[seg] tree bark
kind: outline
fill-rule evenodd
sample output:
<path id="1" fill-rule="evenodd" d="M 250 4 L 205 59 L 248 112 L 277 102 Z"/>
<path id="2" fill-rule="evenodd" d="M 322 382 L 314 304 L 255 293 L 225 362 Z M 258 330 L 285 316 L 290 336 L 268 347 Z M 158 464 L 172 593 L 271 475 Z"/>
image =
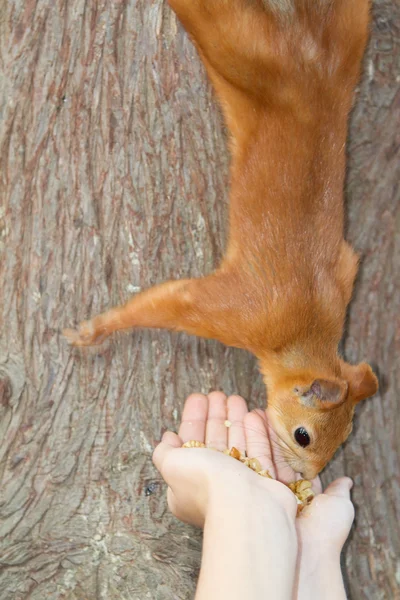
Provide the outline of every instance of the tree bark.
<path id="1" fill-rule="evenodd" d="M 3 0 L 0 7 L 0 188 L 0 478 L 0 599 L 192 599 L 200 562 L 201 537 L 198 531 L 177 522 L 167 511 L 165 489 L 151 462 L 152 449 L 164 429 L 177 427 L 184 399 L 190 392 L 217 389 L 241 393 L 253 406 L 265 406 L 265 390 L 254 359 L 245 352 L 225 348 L 217 343 L 161 331 L 140 331 L 116 336 L 99 350 L 70 350 L 59 330 L 128 298 L 134 292 L 164 280 L 209 273 L 222 255 L 227 227 L 228 157 L 221 118 L 196 52 L 165 2 L 158 0 Z M 365 258 L 348 320 L 345 348 L 347 359 L 375 361 L 380 373 L 380 393 L 358 409 L 354 434 L 324 473 L 324 483 L 344 473 L 354 478 L 357 522 L 345 554 L 345 570 L 351 598 L 376 600 L 400 597 L 400 520 L 399 425 L 400 281 L 399 143 L 400 139 L 400 7 L 397 0 L 375 0 L 373 26 L 358 102 L 352 116 L 347 187 L 349 239 Z"/>

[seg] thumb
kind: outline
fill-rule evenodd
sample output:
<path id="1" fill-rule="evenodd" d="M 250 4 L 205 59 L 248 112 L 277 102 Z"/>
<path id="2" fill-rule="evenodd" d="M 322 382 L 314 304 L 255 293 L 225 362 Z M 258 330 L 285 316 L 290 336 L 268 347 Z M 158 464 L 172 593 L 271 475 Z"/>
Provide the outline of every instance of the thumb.
<path id="1" fill-rule="evenodd" d="M 329 496 L 345 498 L 350 500 L 350 491 L 353 486 L 353 481 L 347 477 L 343 477 L 336 480 L 329 485 L 324 492 L 325 494 Z"/>
<path id="2" fill-rule="evenodd" d="M 170 454 L 174 450 L 182 446 L 182 441 L 177 434 L 167 431 L 163 436 L 161 441 L 154 450 L 152 458 L 154 464 L 158 471 L 163 475 L 163 466 L 166 459 Z"/>

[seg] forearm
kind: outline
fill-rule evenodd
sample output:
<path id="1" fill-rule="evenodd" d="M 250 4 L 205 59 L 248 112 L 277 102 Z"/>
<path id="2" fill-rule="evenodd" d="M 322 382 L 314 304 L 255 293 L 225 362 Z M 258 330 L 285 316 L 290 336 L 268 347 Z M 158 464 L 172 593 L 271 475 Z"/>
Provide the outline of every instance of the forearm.
<path id="1" fill-rule="evenodd" d="M 205 521 L 202 566 L 195 600 L 244 600 L 255 600 L 266 599 L 273 596 L 275 600 L 288 600 L 292 598 L 296 563 L 297 545 L 294 523 L 289 519 L 286 512 L 270 502 L 264 490 L 260 494 L 238 488 L 238 493 L 233 497 L 219 498 L 211 506 Z"/>
<path id="2" fill-rule="evenodd" d="M 304 552 L 303 554 L 299 553 L 297 573 L 299 574 L 297 585 L 297 600 L 308 600 L 312 597 L 319 598 L 324 598 L 324 600 L 345 600 L 347 599 L 340 563 L 340 553 L 334 553 L 327 555 L 322 553 L 312 552 Z"/>

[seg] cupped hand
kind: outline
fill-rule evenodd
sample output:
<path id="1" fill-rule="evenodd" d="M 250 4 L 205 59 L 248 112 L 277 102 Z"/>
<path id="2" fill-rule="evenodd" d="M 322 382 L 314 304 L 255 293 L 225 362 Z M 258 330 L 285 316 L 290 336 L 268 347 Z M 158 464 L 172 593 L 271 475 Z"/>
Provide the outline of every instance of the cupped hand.
<path id="1" fill-rule="evenodd" d="M 198 526 L 203 526 L 210 495 L 224 491 L 226 495 L 238 493 L 242 485 L 259 485 L 268 489 L 270 498 L 278 502 L 291 514 L 294 510 L 295 500 L 290 490 L 278 482 L 289 483 L 301 478 L 285 463 L 279 439 L 269 424 L 266 411 L 258 410 L 249 413 L 244 399 L 239 396 L 226 397 L 222 392 L 214 392 L 208 395 L 192 394 L 186 401 L 178 434 L 167 432 L 154 452 L 153 461 L 168 485 L 168 502 L 170 509 L 177 518 Z M 309 555 L 323 555 L 326 549 L 339 554 L 349 534 L 354 517 L 354 509 L 350 499 L 351 480 L 345 477 L 335 481 L 322 493 L 321 481 L 317 477 L 312 483 L 316 496 L 310 506 L 305 508 L 296 520 L 300 554 Z M 251 458 L 258 458 L 263 469 L 267 469 L 277 481 L 262 478 L 236 460 L 219 452 L 212 452 L 210 448 L 222 451 L 233 446 Z M 207 449 L 186 449 L 181 446 L 190 439 L 205 443 Z"/>
<path id="2" fill-rule="evenodd" d="M 352 485 L 351 479 L 343 477 L 333 482 L 322 493 L 322 486 L 319 477 L 312 481 L 313 489 L 316 495 L 310 505 L 304 508 L 296 520 L 296 526 L 300 553 L 322 557 L 328 551 L 339 555 L 350 532 L 354 517 L 354 508 L 350 498 L 350 492 Z M 262 440 L 258 445 L 258 452 L 265 456 L 271 456 L 274 467 L 274 475 L 279 481 L 290 482 L 301 479 L 300 475 L 292 470 L 290 466 L 284 461 L 280 440 L 268 422 L 267 412 L 256 410 L 249 414 L 244 421 L 244 426 L 258 432 L 258 439 Z"/>
<path id="3" fill-rule="evenodd" d="M 166 432 L 153 454 L 153 462 L 168 485 L 168 502 L 171 512 L 179 519 L 197 526 L 203 527 L 210 501 L 224 502 L 250 488 L 261 495 L 262 501 L 271 510 L 284 510 L 291 520 L 295 518 L 297 505 L 294 495 L 287 487 L 276 481 L 261 477 L 238 461 L 215 450 L 221 451 L 235 447 L 242 452 L 246 452 L 248 457 L 259 457 L 262 466 L 274 475 L 274 468 L 269 448 L 261 457 L 260 452 L 266 432 L 265 428 L 252 429 L 252 417 L 243 398 L 236 396 L 227 397 L 221 392 L 214 392 L 208 395 L 192 394 L 186 401 L 178 434 Z M 183 443 L 194 440 L 204 443 L 207 447 L 198 449 L 182 448 Z"/>
<path id="4" fill-rule="evenodd" d="M 295 597 L 299 600 L 306 600 L 310 598 L 345 599 L 346 594 L 340 569 L 340 553 L 349 534 L 354 517 L 354 508 L 350 499 L 351 480 L 344 477 L 332 482 L 323 493 L 320 479 L 316 478 L 312 483 L 316 495 L 310 505 L 303 509 L 296 521 L 296 527 L 298 547 L 295 589 Z M 258 444 L 258 451 L 264 455 L 271 455 L 277 479 L 289 482 L 301 478 L 283 461 L 282 443 L 268 422 L 267 414 L 263 411 L 255 411 L 244 418 L 244 426 L 258 432 L 258 438 L 263 441 Z"/>

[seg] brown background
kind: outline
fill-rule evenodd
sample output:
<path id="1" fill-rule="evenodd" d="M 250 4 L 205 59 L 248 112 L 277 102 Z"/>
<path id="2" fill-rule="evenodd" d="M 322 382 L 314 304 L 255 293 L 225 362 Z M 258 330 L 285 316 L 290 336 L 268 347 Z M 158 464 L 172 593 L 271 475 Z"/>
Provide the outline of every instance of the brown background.
<path id="1" fill-rule="evenodd" d="M 176 428 L 186 394 L 218 388 L 243 394 L 253 406 L 265 404 L 265 392 L 253 357 L 215 343 L 155 330 L 117 336 L 98 351 L 71 351 L 60 336 L 60 329 L 127 298 L 134 291 L 169 278 L 209 273 L 223 252 L 226 229 L 228 160 L 221 119 L 196 53 L 164 1 L 158 0 L 4 0 L 0 1 L 0 187 L 1 316 L 0 341 L 0 599 L 191 599 L 199 567 L 201 538 L 198 532 L 177 522 L 167 511 L 164 487 L 151 462 L 151 452 L 164 427 Z M 348 322 L 345 349 L 348 360 L 369 360 L 380 369 L 381 393 L 358 409 L 355 433 L 324 474 L 325 483 L 343 472 L 354 478 L 357 522 L 345 555 L 346 573 L 352 599 L 399 599 L 400 569 L 399 401 L 400 303 L 399 151 L 400 131 L 400 8 L 398 0 L 374 2 L 372 38 L 366 59 L 359 101 L 352 117 L 348 182 L 348 237 L 365 258 Z"/>

